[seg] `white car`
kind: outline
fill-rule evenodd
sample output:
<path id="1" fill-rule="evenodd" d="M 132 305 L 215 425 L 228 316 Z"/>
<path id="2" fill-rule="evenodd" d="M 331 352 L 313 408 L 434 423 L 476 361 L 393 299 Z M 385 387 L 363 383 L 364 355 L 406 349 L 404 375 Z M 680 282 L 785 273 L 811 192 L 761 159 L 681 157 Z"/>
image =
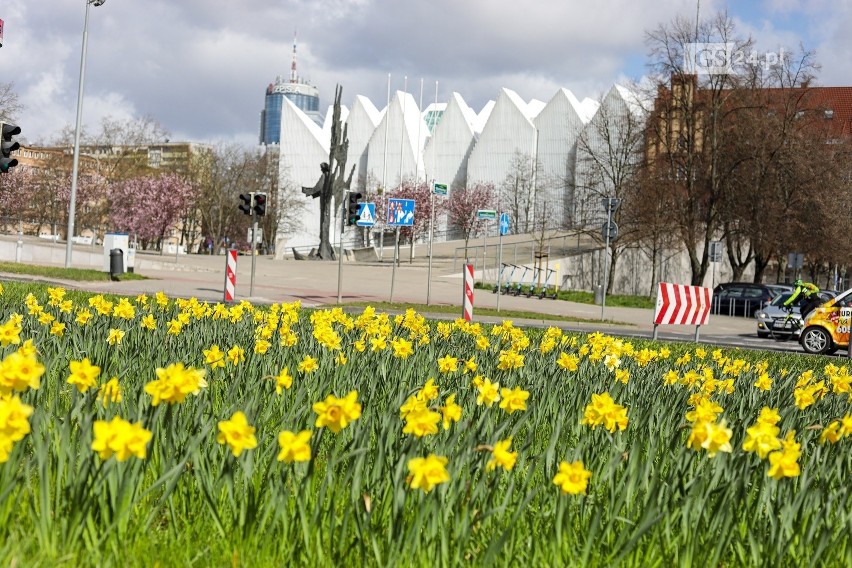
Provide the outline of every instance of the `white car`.
<path id="1" fill-rule="evenodd" d="M 774 298 L 770 304 L 759 310 L 754 314 L 757 321 L 757 336 L 765 338 L 773 334 L 785 337 L 798 337 L 802 326 L 802 320 L 800 310 L 803 298 L 798 298 L 794 303 L 788 320 L 788 309 L 782 305 L 792 294 L 792 292 L 784 292 Z M 834 294 L 822 291 L 818 293 L 824 303 L 833 298 Z"/>

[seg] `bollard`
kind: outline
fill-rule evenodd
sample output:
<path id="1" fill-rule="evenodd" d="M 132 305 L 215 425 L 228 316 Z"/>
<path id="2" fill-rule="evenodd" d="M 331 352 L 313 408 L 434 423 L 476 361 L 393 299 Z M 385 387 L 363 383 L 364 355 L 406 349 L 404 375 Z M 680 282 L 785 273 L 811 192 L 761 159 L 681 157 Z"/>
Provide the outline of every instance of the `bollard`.
<path id="1" fill-rule="evenodd" d="M 111 280 L 117 281 L 119 275 L 124 273 L 124 261 L 122 249 L 110 249 L 109 272 Z"/>

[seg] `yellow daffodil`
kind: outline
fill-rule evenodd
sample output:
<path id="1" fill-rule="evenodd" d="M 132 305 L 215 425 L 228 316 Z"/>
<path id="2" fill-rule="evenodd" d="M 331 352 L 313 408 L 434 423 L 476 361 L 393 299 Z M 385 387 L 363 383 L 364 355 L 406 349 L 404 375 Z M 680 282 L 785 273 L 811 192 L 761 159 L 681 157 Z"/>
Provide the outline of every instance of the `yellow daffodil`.
<path id="1" fill-rule="evenodd" d="M 255 428 L 249 424 L 246 415 L 241 411 L 236 411 L 228 421 L 218 421 L 219 434 L 217 436 L 217 442 L 220 444 L 227 444 L 235 458 L 239 457 L 243 451 L 254 449 L 257 445 L 257 441 L 255 435 Z"/>
<path id="2" fill-rule="evenodd" d="M 318 402 L 313 404 L 313 410 L 318 415 L 315 424 L 316 427 L 328 427 L 331 431 L 336 433 L 345 428 L 353 421 L 360 417 L 362 408 L 360 403 L 357 402 L 358 391 L 353 390 L 344 398 L 338 398 L 333 395 L 328 395 L 324 401 Z"/>
<path id="3" fill-rule="evenodd" d="M 446 457 L 431 454 L 425 458 L 413 458 L 408 461 L 407 465 L 409 472 L 407 479 L 409 486 L 413 489 L 422 489 L 425 493 L 429 493 L 436 485 L 449 481 L 450 477 L 446 467 L 448 460 Z"/>
<path id="4" fill-rule="evenodd" d="M 517 411 L 523 411 L 527 409 L 526 402 L 529 396 L 529 392 L 517 387 L 513 388 L 515 389 L 501 388 L 501 398 L 499 406 L 500 408 L 505 410 L 509 415 Z"/>
<path id="5" fill-rule="evenodd" d="M 571 463 L 563 461 L 559 464 L 559 468 L 557 473 L 553 479 L 553 483 L 558 486 L 564 494 L 585 494 L 587 490 L 588 482 L 591 476 L 591 472 L 585 469 L 583 462 L 579 460 Z"/>
<path id="6" fill-rule="evenodd" d="M 279 433 L 278 438 L 278 442 L 280 450 L 277 456 L 277 460 L 286 463 L 311 461 L 311 448 L 310 444 L 311 432 L 307 430 L 296 433 L 286 430 Z"/>
<path id="7" fill-rule="evenodd" d="M 117 416 L 108 422 L 101 420 L 95 421 L 93 426 L 94 436 L 91 449 L 99 454 L 102 460 L 108 459 L 114 455 L 118 461 L 124 461 L 133 456 L 143 460 L 146 456 L 147 444 L 152 439 L 152 433 L 144 428 L 141 422 L 133 424 Z"/>
<path id="8" fill-rule="evenodd" d="M 67 383 L 76 386 L 80 392 L 85 393 L 90 388 L 95 388 L 97 385 L 97 379 L 100 374 L 100 367 L 91 364 L 88 358 L 85 358 L 81 361 L 71 361 L 69 365 L 71 373 L 67 380 Z"/>
<path id="9" fill-rule="evenodd" d="M 492 457 L 486 465 L 486 470 L 490 471 L 498 467 L 508 470 L 512 470 L 516 462 L 518 452 L 510 452 L 509 449 L 512 443 L 512 438 L 496 442 L 492 450 Z"/>

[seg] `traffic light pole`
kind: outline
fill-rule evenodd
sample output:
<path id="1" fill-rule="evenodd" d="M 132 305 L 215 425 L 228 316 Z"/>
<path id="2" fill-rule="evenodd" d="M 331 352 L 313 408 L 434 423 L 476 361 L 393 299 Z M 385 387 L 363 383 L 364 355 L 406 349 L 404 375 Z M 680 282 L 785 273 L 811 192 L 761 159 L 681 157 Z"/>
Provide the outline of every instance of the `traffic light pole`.
<path id="1" fill-rule="evenodd" d="M 250 289 L 250 297 L 254 296 L 255 271 L 256 267 L 256 240 L 258 222 L 257 221 L 257 215 L 253 210 L 252 215 L 252 236 L 251 251 L 252 259 L 251 266 Z"/>

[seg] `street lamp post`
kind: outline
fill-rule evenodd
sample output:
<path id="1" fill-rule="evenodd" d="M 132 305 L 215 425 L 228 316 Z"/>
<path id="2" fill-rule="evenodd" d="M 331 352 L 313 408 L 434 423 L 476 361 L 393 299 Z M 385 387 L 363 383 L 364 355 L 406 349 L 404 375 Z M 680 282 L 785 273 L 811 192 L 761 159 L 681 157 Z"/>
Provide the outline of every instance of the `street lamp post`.
<path id="1" fill-rule="evenodd" d="M 84 81 L 88 33 L 89 4 L 93 4 L 97 7 L 103 5 L 106 0 L 86 0 L 80 71 L 79 80 L 74 143 L 71 187 L 68 218 L 65 267 L 69 269 L 72 265 L 73 239 L 74 230 L 79 157 L 79 147 L 81 127 Z"/>

